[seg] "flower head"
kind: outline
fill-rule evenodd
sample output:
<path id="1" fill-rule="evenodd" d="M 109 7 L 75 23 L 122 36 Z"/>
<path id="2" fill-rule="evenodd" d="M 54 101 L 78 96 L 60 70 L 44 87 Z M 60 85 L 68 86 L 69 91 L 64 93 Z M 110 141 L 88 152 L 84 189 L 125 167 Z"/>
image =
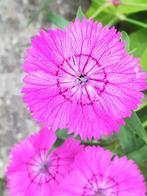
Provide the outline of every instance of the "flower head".
<path id="1" fill-rule="evenodd" d="M 44 127 L 40 132 L 22 141 L 18 144 L 13 147 L 11 154 L 11 160 L 8 167 L 7 172 L 8 186 L 9 192 L 11 196 L 51 196 L 56 195 L 56 191 L 60 183 L 63 178 L 68 172 L 70 170 L 70 166 L 74 160 L 75 156 L 82 148 L 79 144 L 80 143 L 73 140 L 74 139 L 69 139 L 61 145 L 58 149 L 53 151 L 49 155 L 49 150 L 51 150 L 52 146 L 55 142 L 56 138 L 54 134 L 46 128 Z"/>
<path id="2" fill-rule="evenodd" d="M 146 88 L 145 81 L 145 75 L 141 70 L 139 66 L 139 59 L 129 55 L 125 47 L 125 42 L 120 41 L 121 33 L 117 32 L 115 28 L 111 28 L 107 26 L 103 27 L 101 23 L 95 22 L 92 20 L 83 19 L 82 22 L 76 18 L 75 22 L 71 22 L 69 27 L 66 27 L 65 30 L 48 30 L 46 33 L 43 29 L 32 41 L 32 47 L 28 49 L 26 56 L 25 62 L 23 66 L 26 73 L 24 80 L 25 84 L 22 91 L 24 94 L 24 100 L 32 113 L 33 118 L 37 119 L 38 123 L 43 123 L 48 126 L 51 126 L 53 130 L 60 128 L 69 128 L 69 133 L 74 132 L 75 135 L 80 135 L 82 139 L 91 138 L 93 137 L 97 139 L 104 135 L 110 135 L 111 133 L 119 130 L 119 125 L 124 123 L 124 118 L 131 116 L 131 110 L 137 109 L 138 105 L 143 97 L 143 93 L 140 92 Z"/>
<path id="3" fill-rule="evenodd" d="M 60 194 L 58 195 L 69 196 L 126 196 L 145 196 L 146 191 L 144 179 L 136 165 L 132 160 L 128 160 L 126 157 L 118 158 L 117 156 L 113 158 L 111 152 L 103 149 L 100 147 L 88 147 L 76 156 L 75 162 L 73 164 L 73 170 L 66 177 L 64 181 L 61 185 Z"/>

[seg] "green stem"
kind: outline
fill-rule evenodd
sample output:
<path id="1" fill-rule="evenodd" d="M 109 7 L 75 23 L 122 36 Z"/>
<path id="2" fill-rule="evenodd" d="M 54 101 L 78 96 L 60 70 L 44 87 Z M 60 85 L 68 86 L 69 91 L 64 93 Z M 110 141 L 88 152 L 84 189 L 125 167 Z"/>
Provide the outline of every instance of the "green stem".
<path id="1" fill-rule="evenodd" d="M 144 23 L 134 19 L 129 18 L 122 14 L 118 13 L 117 14 L 116 16 L 119 17 L 117 18 L 123 21 L 125 21 L 139 26 L 145 28 L 147 28 L 147 24 Z"/>
<path id="2" fill-rule="evenodd" d="M 96 145 L 100 145 L 100 141 L 82 141 L 82 145 L 83 144 L 87 146 L 88 145 L 89 146 Z"/>
<path id="3" fill-rule="evenodd" d="M 139 26 L 145 28 L 147 28 L 147 24 L 144 23 L 130 18 L 125 17 L 124 20 L 125 21 Z"/>
<path id="4" fill-rule="evenodd" d="M 122 3 L 122 5 L 127 6 L 142 7 L 147 8 L 147 4 L 139 3 L 135 3 L 123 2 L 125 3 Z"/>
<path id="5" fill-rule="evenodd" d="M 95 12 L 94 13 L 90 18 L 94 18 L 98 16 L 104 9 L 105 11 L 105 8 L 112 6 L 111 4 L 107 3 L 102 6 L 98 8 L 100 9 L 95 10 L 97 11 Z"/>

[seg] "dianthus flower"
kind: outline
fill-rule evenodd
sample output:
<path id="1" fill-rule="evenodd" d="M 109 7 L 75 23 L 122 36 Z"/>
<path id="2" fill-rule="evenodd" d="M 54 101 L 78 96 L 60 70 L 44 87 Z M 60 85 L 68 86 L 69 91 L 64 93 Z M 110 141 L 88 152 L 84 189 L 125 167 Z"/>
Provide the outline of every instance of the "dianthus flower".
<path id="1" fill-rule="evenodd" d="M 73 170 L 66 177 L 62 183 L 60 191 L 59 196 L 145 196 L 146 190 L 144 179 L 137 166 L 132 160 L 129 160 L 125 157 L 118 158 L 117 156 L 113 157 L 110 151 L 102 149 L 101 147 L 87 147 L 86 149 L 77 155 L 74 163 Z"/>
<path id="2" fill-rule="evenodd" d="M 82 147 L 80 146 L 78 141 L 74 141 L 72 138 L 65 141 L 58 149 L 53 151 L 49 153 L 52 147 L 56 140 L 55 134 L 44 127 L 39 133 L 35 134 L 28 138 L 15 145 L 12 150 L 11 155 L 11 159 L 6 173 L 8 182 L 9 195 L 12 196 L 57 196 L 56 191 L 58 188 L 58 186 L 63 178 L 68 172 L 70 170 L 70 166 L 73 162 L 76 155 Z"/>
<path id="3" fill-rule="evenodd" d="M 63 30 L 58 29 L 54 30 L 49 29 L 48 31 L 41 30 L 39 34 L 32 39 L 32 46 L 28 49 L 23 67 L 26 74 L 24 78 L 24 86 L 22 91 L 24 94 L 24 100 L 32 114 L 38 123 L 43 123 L 47 126 L 51 126 L 53 130 L 60 128 L 69 128 L 69 133 L 73 133 L 76 135 L 80 135 L 82 139 L 98 139 L 104 135 L 108 135 L 119 130 L 119 125 L 124 124 L 124 117 L 131 117 L 131 110 L 137 109 L 138 105 L 143 97 L 142 91 L 146 88 L 145 83 L 145 73 L 142 72 L 139 63 L 139 59 L 129 55 L 125 47 L 125 42 L 121 42 L 121 33 L 116 31 L 114 27 L 111 28 L 107 26 L 103 27 L 101 23 L 96 22 L 84 18 L 81 22 L 78 18 Z"/>

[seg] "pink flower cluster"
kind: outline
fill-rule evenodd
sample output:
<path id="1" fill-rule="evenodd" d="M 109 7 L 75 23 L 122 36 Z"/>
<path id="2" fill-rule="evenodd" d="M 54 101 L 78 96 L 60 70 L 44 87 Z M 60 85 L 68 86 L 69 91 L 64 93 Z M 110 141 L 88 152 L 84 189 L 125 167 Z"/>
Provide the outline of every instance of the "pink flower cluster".
<path id="1" fill-rule="evenodd" d="M 100 147 L 85 147 L 79 144 L 81 143 L 69 137 L 61 146 L 56 149 L 52 148 L 56 141 L 56 138 L 53 132 L 44 127 L 40 132 L 31 136 L 13 147 L 11 154 L 11 159 L 7 171 L 9 194 L 11 196 L 145 196 L 146 189 L 143 176 L 141 174 L 137 166 L 133 161 L 129 160 L 125 157 L 113 157 L 111 152 Z"/>
<path id="2" fill-rule="evenodd" d="M 147 86 L 145 82 L 146 74 L 143 73 L 139 65 L 139 59 L 129 55 L 125 47 L 125 42 L 121 42 L 121 33 L 108 26 L 103 27 L 101 23 L 96 22 L 84 18 L 81 22 L 78 18 L 63 30 L 59 29 L 46 31 L 41 30 L 39 34 L 32 39 L 32 46 L 28 49 L 23 67 L 25 72 L 23 92 L 23 98 L 27 105 L 34 119 L 43 126 L 39 132 L 22 141 L 14 146 L 11 152 L 10 162 L 7 171 L 8 188 L 10 196 L 145 196 L 146 190 L 144 179 L 137 166 L 134 162 L 124 157 L 113 156 L 111 152 L 100 147 L 86 147 L 80 144 L 80 141 L 70 138 L 57 147 L 58 142 L 55 133 L 58 128 L 68 128 L 68 133 L 74 133 L 74 136 L 80 136 L 82 140 L 91 139 L 98 139 L 103 136 L 107 136 L 119 130 L 120 125 L 124 125 L 124 118 L 131 116 L 131 111 L 137 108 L 144 96 L 142 92 Z"/>

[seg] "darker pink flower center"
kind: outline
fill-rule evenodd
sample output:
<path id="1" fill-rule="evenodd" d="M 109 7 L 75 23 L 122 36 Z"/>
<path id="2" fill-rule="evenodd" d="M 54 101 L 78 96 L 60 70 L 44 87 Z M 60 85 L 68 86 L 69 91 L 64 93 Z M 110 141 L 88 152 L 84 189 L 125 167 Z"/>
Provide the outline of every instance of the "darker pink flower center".
<path id="1" fill-rule="evenodd" d="M 117 186 L 116 182 L 112 179 L 111 178 L 105 179 L 104 179 L 100 176 L 93 175 L 93 177 L 91 179 L 87 180 L 87 182 L 83 188 L 83 196 L 89 195 L 94 196 L 116 196 L 117 194 Z"/>
<path id="2" fill-rule="evenodd" d="M 86 76 L 87 75 L 81 74 L 78 78 L 79 82 L 81 85 L 86 83 L 87 81 L 88 83 L 88 80 Z"/>
<path id="3" fill-rule="evenodd" d="M 48 156 L 48 150 L 41 150 L 40 153 L 32 157 L 27 164 L 28 175 L 31 181 L 31 182 L 42 185 L 43 184 L 47 183 L 52 180 L 56 180 L 56 174 L 58 173 L 58 169 L 59 163 L 58 165 L 59 159 L 56 155 L 52 160 L 52 158 Z"/>
<path id="4" fill-rule="evenodd" d="M 108 83 L 107 76 L 105 69 L 101 66 L 97 60 L 90 55 L 84 54 L 78 54 L 80 55 L 75 55 L 64 60 L 62 64 L 58 66 L 58 70 L 56 74 L 57 78 L 57 86 L 60 94 L 67 100 L 71 102 L 74 102 L 78 104 L 85 105 L 90 105 L 97 101 L 99 101 L 99 95 L 101 95 L 105 89 L 105 87 Z"/>

